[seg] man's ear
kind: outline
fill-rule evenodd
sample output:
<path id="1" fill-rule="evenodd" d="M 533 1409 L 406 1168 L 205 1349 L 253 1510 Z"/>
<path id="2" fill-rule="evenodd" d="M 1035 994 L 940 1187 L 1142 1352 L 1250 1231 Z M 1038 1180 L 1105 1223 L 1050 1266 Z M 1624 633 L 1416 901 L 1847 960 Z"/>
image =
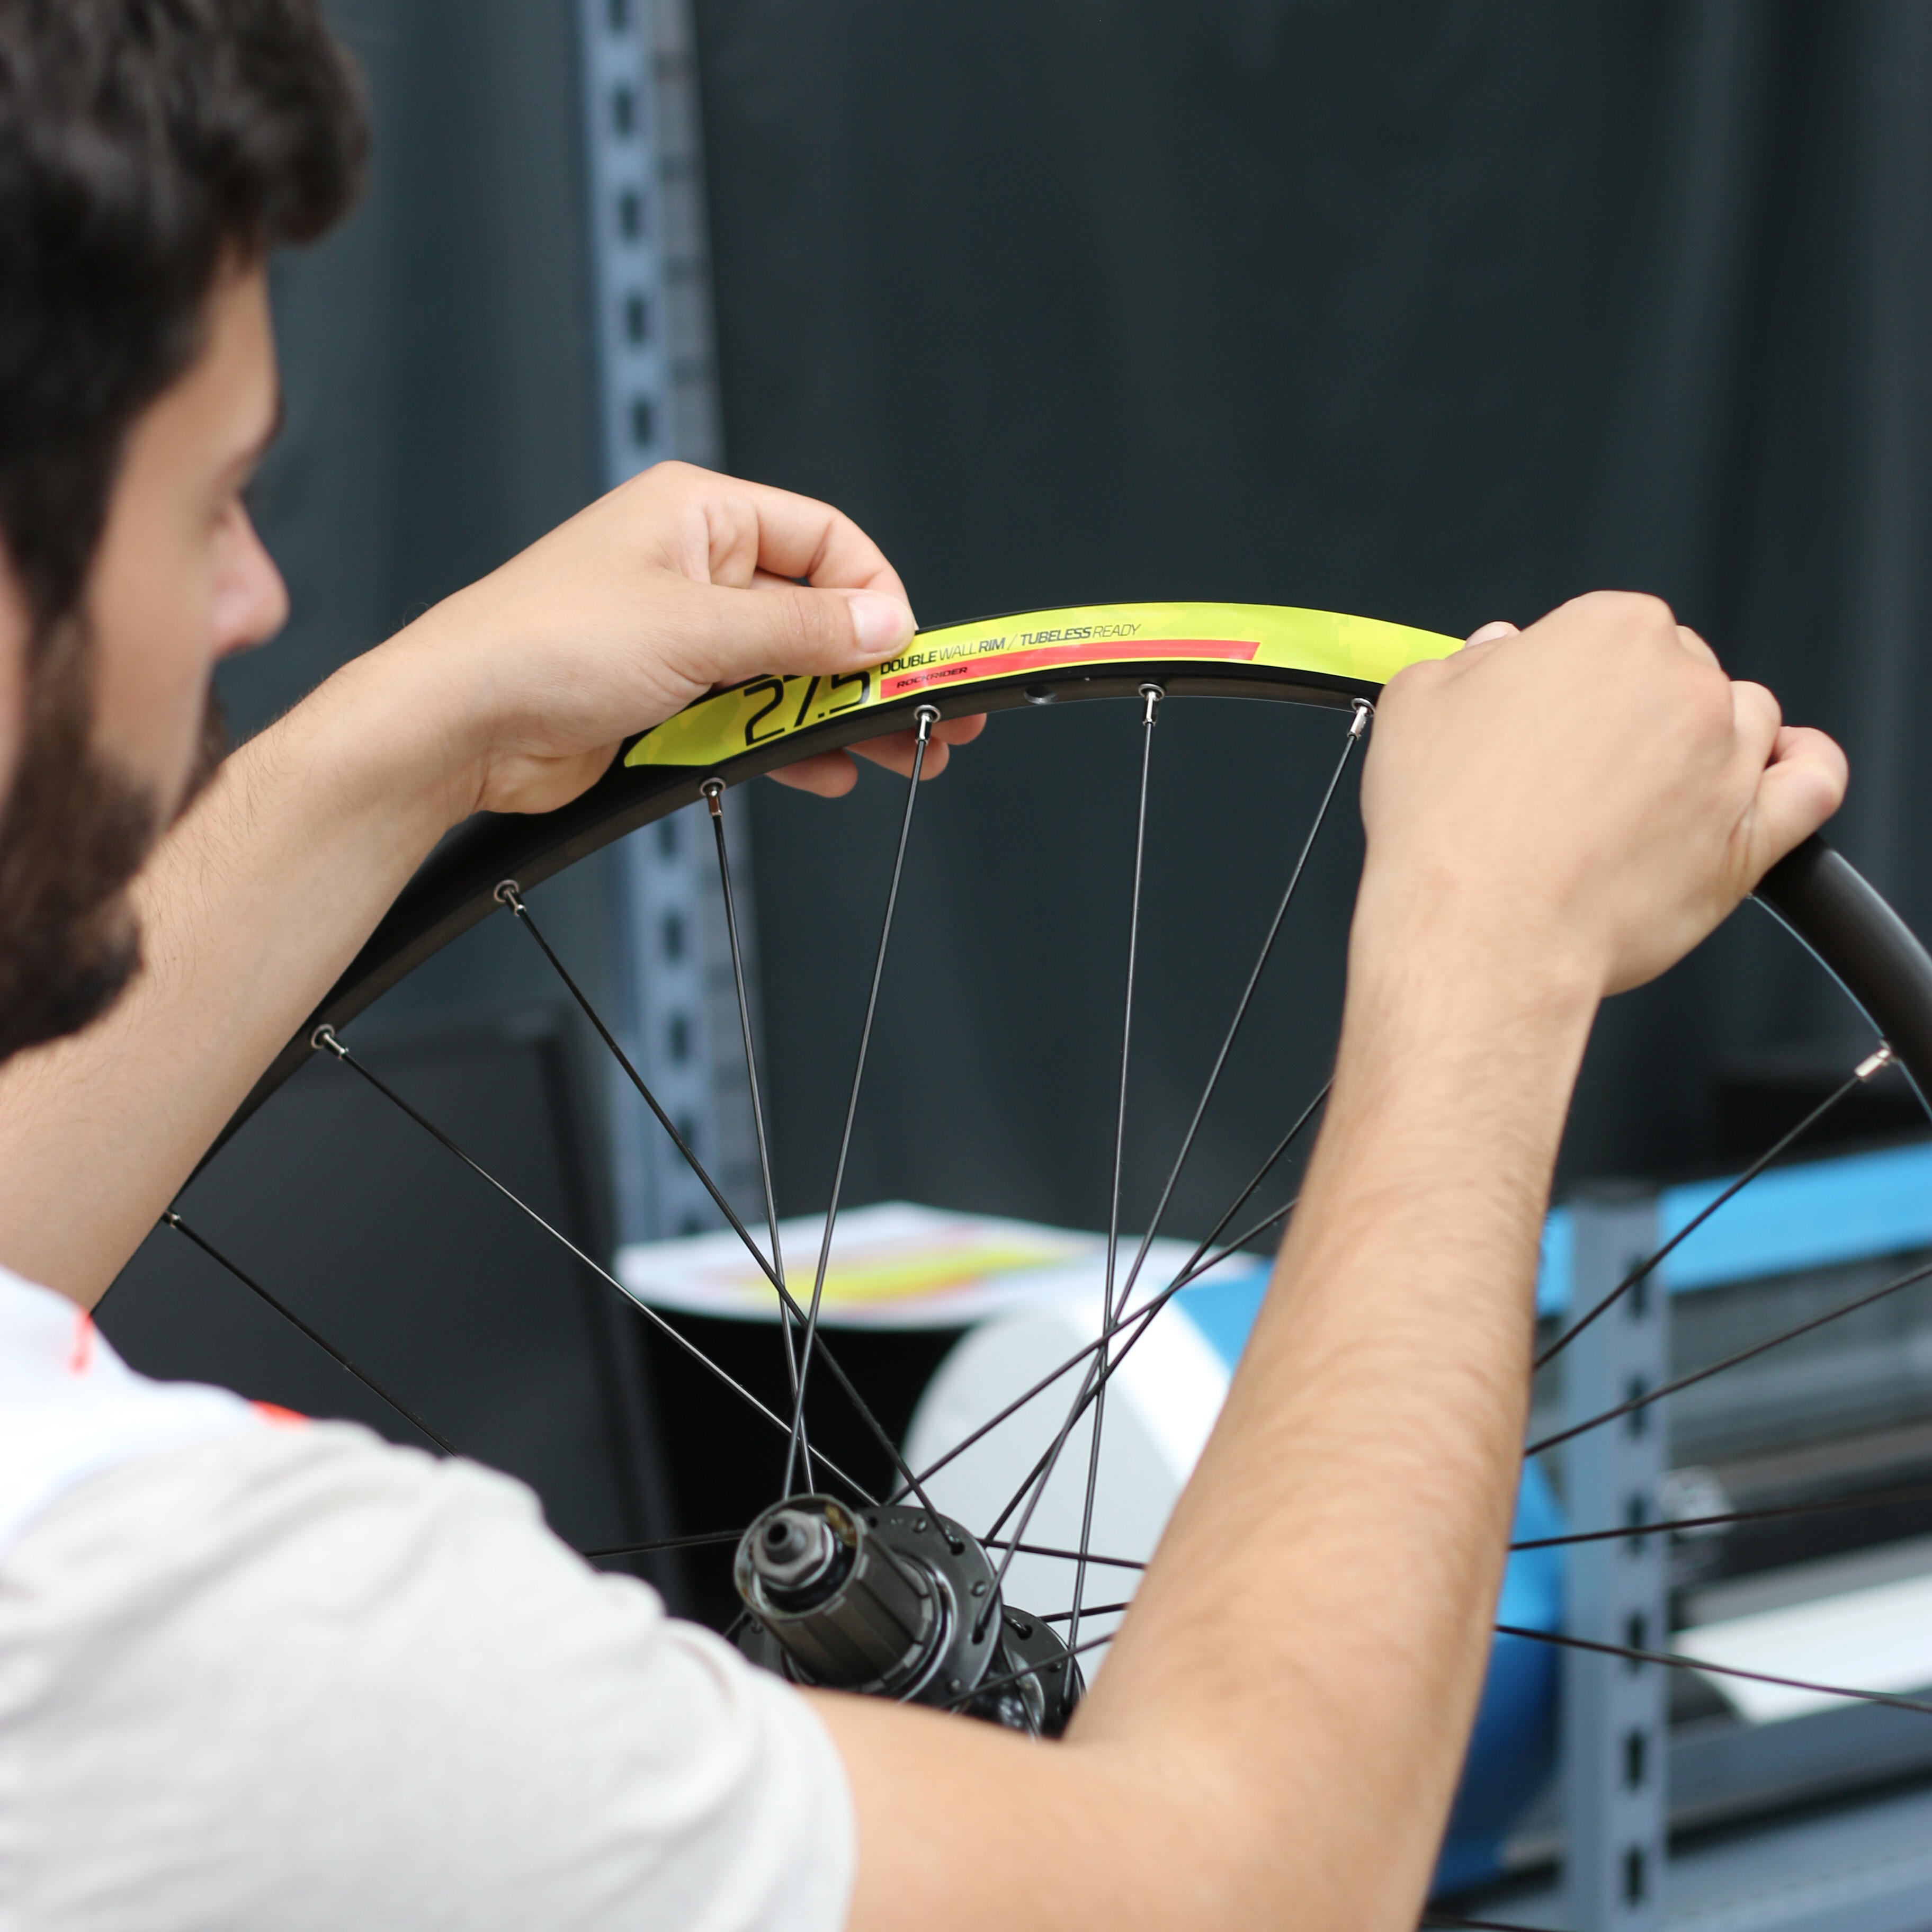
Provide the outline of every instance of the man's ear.
<path id="1" fill-rule="evenodd" d="M 4 541 L 0 541 L 0 802 L 10 795 L 13 778 L 24 745 L 29 683 L 29 658 L 33 629 L 30 604 Z"/>

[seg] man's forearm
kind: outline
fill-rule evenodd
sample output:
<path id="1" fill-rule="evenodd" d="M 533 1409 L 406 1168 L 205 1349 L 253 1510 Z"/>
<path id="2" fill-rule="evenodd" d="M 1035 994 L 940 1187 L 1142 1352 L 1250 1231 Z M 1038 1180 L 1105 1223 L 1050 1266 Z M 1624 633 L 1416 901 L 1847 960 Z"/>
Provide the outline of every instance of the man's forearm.
<path id="1" fill-rule="evenodd" d="M 16 1059 L 0 1072 L 0 1262 L 90 1304 L 104 1292 L 266 1064 L 348 962 L 448 823 L 453 806 L 430 747 L 419 740 L 408 658 L 379 650 L 349 666 L 286 717 L 237 752 L 158 850 L 134 890 L 142 930 L 143 970 L 122 1001 L 82 1035 Z"/>
<path id="2" fill-rule="evenodd" d="M 474 810 L 543 813 L 569 802 L 606 770 L 620 742 L 716 686 L 764 674 L 842 674 L 890 657 L 913 630 L 902 584 L 874 544 L 829 506 L 670 463 L 641 473 L 339 673 L 296 712 L 236 754 L 152 862 L 136 892 L 148 967 L 128 997 L 80 1038 L 12 1063 L 0 1076 L 0 1261 L 91 1303 L 104 1291 L 268 1060 L 346 963 L 439 836 Z M 853 780 L 844 752 L 804 760 L 790 776 L 833 794 Z M 864 748 L 889 766 L 910 769 L 910 740 L 895 733 Z M 976 721 L 942 725 L 938 739 L 963 742 Z M 944 766 L 944 742 L 925 758 L 928 777 Z"/>
<path id="3" fill-rule="evenodd" d="M 1358 932 L 1348 1019 L 1330 1112 L 1296 1219 L 1222 1418 L 1085 1714 L 1096 1736 L 1186 1737 L 1234 1774 L 1229 1802 L 1249 1791 L 1298 1791 L 1306 1835 L 1296 1862 L 1309 1925 L 1393 1924 L 1414 1909 L 1437 1843 L 1483 1676 L 1522 1443 L 1537 1246 L 1557 1142 L 1595 1000 L 1587 986 L 1515 980 L 1505 961 L 1416 943 L 1384 954 Z M 1231 1660 L 1243 1689 L 1226 1695 Z"/>
<path id="4" fill-rule="evenodd" d="M 1063 1751 L 987 1756 L 985 1778 L 1016 1814 L 1064 1816 L 1068 1868 L 1107 1874 L 1101 1895 L 1069 1902 L 1060 1923 L 1280 1923 L 1350 1932 L 1412 1924 L 1450 1796 L 1484 1670 L 1522 1442 L 1535 1256 L 1554 1153 L 1595 998 L 1557 974 L 1528 989 L 1501 962 L 1412 942 L 1384 952 L 1358 930 L 1337 1084 L 1298 1214 L 1217 1428 Z M 930 1830 L 932 1756 L 898 1759 L 893 1742 L 919 1750 L 910 1728 L 890 1735 L 865 1706 L 841 1700 L 830 1711 L 859 1780 L 861 1816 L 879 1840 L 903 1835 L 914 1854 L 866 1866 L 856 1922 L 950 1924 L 948 1900 L 924 1892 L 916 1850 Z M 1018 1924 L 1054 1922 L 1034 1900 L 1000 1896 L 992 1874 L 980 1907 Z"/>

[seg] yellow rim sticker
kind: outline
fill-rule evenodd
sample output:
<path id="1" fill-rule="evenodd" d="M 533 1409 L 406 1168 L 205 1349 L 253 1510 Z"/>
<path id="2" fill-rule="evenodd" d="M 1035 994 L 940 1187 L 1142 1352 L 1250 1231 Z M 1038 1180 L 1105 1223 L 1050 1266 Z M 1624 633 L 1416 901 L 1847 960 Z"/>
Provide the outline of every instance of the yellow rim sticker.
<path id="1" fill-rule="evenodd" d="M 1114 604 L 1046 610 L 918 633 L 903 653 L 873 669 L 835 676 L 764 676 L 701 698 L 637 740 L 625 760 L 632 766 L 712 767 L 840 716 L 987 681 L 1076 666 L 1118 666 L 1144 663 L 1257 665 L 1379 686 L 1411 662 L 1446 656 L 1460 640 L 1415 628 L 1340 614 L 1271 605 L 1183 602 Z"/>

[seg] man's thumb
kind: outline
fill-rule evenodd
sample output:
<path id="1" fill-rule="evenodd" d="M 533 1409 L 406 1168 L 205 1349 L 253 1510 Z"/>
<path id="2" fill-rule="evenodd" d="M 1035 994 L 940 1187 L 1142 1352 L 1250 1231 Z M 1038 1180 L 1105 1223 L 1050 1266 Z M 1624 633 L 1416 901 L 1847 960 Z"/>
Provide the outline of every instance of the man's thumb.
<path id="1" fill-rule="evenodd" d="M 1818 829 L 1839 808 L 1846 790 L 1849 774 L 1846 756 L 1834 740 L 1813 728 L 1786 728 L 1780 729 L 1772 759 L 1760 779 L 1753 811 L 1750 863 L 1753 886 L 1766 870 Z"/>
<path id="2" fill-rule="evenodd" d="M 861 661 L 868 663 L 884 660 L 902 649 L 914 634 L 916 622 L 910 607 L 902 599 L 887 592 L 863 590 L 832 593 L 844 598 L 854 644 Z"/>
<path id="3" fill-rule="evenodd" d="M 707 662 L 692 668 L 702 682 L 733 682 L 759 674 L 835 674 L 878 663 L 904 647 L 916 629 L 913 613 L 901 597 L 883 590 L 819 589 L 766 582 L 748 590 L 716 588 L 710 591 L 708 620 L 699 648 Z"/>

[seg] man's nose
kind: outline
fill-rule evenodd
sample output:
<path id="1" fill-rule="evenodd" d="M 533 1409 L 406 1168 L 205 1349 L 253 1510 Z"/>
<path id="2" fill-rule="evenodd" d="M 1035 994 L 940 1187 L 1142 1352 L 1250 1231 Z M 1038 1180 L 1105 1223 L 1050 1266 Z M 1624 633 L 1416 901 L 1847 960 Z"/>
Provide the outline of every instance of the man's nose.
<path id="1" fill-rule="evenodd" d="M 224 560 L 214 601 L 212 643 L 217 658 L 252 648 L 274 636 L 284 626 L 289 615 L 290 600 L 285 582 L 245 511 L 238 507 L 232 547 Z"/>

